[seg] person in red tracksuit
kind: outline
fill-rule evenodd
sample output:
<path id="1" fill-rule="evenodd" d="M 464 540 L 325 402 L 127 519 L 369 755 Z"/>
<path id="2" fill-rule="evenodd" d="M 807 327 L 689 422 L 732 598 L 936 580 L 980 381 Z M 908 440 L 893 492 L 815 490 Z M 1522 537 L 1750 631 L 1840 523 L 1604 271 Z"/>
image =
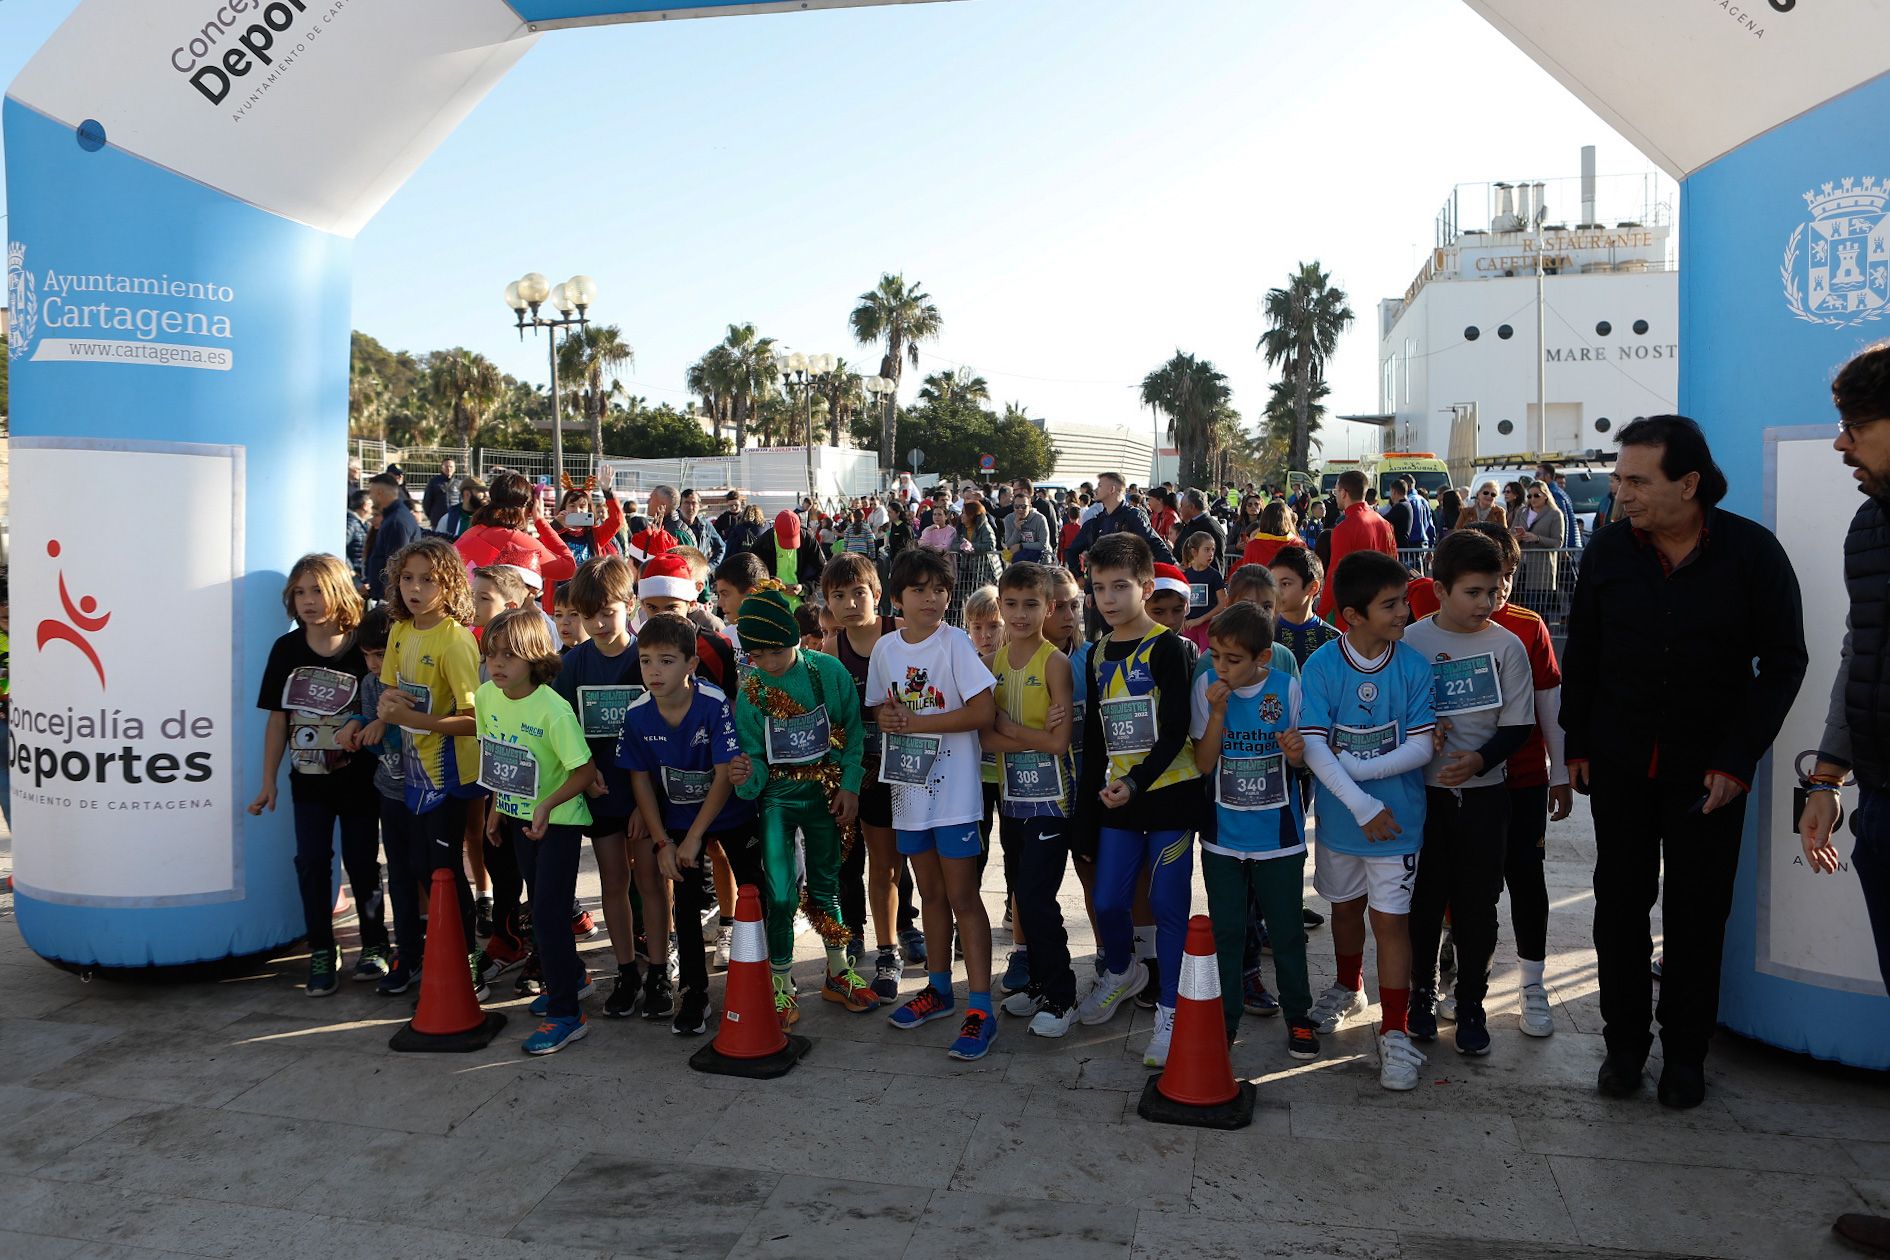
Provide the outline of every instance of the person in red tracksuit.
<path id="1" fill-rule="evenodd" d="M 1389 522 L 1366 504 L 1367 478 L 1361 470 L 1350 469 L 1340 475 L 1334 493 L 1341 515 L 1339 521 L 1330 528 L 1331 554 L 1327 572 L 1335 573 L 1345 556 L 1356 551 L 1378 551 L 1396 559 L 1397 553 L 1396 539 Z M 1317 611 L 1321 617 L 1331 618 L 1335 612 L 1334 593 L 1337 583 L 1327 582 L 1321 592 Z"/>

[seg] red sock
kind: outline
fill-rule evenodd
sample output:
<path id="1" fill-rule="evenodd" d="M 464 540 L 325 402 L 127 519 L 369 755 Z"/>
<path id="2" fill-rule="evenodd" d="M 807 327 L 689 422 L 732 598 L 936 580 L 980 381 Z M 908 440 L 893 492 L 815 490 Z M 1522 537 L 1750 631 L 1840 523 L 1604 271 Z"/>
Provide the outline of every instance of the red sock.
<path id="1" fill-rule="evenodd" d="M 1362 968 L 1364 956 L 1362 952 L 1357 954 L 1345 955 L 1337 955 L 1337 983 L 1342 987 L 1356 992 L 1362 989 Z"/>
<path id="2" fill-rule="evenodd" d="M 1393 1031 L 1408 1031 L 1408 1002 L 1410 990 L 1406 988 L 1394 989 L 1381 987 L 1381 1003 L 1382 1015 L 1381 1034 Z"/>

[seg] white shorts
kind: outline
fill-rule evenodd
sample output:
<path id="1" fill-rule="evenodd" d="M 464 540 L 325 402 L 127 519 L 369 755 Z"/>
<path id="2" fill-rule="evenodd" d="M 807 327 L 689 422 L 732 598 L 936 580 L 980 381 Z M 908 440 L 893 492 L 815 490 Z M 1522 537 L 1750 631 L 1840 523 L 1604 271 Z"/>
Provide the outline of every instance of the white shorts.
<path id="1" fill-rule="evenodd" d="M 1409 914 L 1418 864 L 1418 854 L 1369 857 L 1338 852 L 1322 845 L 1316 845 L 1313 884 L 1319 895 L 1334 905 L 1366 898 L 1369 909 L 1387 914 L 1404 915 Z"/>

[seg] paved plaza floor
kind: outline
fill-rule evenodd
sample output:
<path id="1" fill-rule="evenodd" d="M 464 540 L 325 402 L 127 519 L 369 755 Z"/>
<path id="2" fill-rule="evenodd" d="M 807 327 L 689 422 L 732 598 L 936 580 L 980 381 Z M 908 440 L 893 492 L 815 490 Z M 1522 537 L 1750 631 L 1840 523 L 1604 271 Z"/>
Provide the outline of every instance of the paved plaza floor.
<path id="1" fill-rule="evenodd" d="M 1707 1104 L 1689 1113 L 1597 1097 L 1592 1085 L 1601 1050 L 1589 927 L 1592 842 L 1585 814 L 1550 830 L 1551 962 L 1557 1033 L 1531 1041 L 1514 1028 L 1515 975 L 1506 908 L 1492 1009 L 1493 1054 L 1465 1060 L 1441 1037 L 1415 1093 L 1381 1090 L 1371 1023 L 1360 1021 L 1329 1038 L 1318 1062 L 1290 1060 L 1279 1019 L 1247 1019 L 1234 1066 L 1260 1086 L 1254 1125 L 1234 1134 L 1150 1125 L 1136 1116 L 1148 1012 L 1046 1042 L 1007 1017 L 992 1054 L 970 1065 L 946 1058 L 947 1024 L 906 1032 L 810 998 L 800 1027 L 814 1047 L 797 1071 L 773 1083 L 696 1074 L 684 1062 L 698 1044 L 655 1023 L 605 1020 L 595 997 L 589 1038 L 547 1059 L 524 1058 L 525 1002 L 502 1002 L 512 1021 L 490 1049 L 471 1055 L 396 1055 L 385 1046 L 408 1006 L 351 983 L 324 1001 L 302 996 L 305 956 L 293 953 L 216 982 L 164 985 L 72 976 L 31 955 L 0 898 L 0 1255 L 10 1259 L 144 1256 L 503 1257 L 941 1256 L 1421 1258 L 1695 1256 L 1774 1258 L 1847 1254 L 1827 1233 L 1838 1212 L 1890 1209 L 1890 1080 L 1797 1059 L 1721 1032 L 1712 1048 Z M 1330 933 L 1320 929 L 1310 944 L 1315 993 L 1332 979 Z M 1073 879 L 1065 887 L 1079 948 L 1090 942 Z M 803 989 L 817 982 L 818 950 L 803 937 Z M 993 862 L 986 895 L 998 919 L 1001 875 Z M 602 935 L 585 947 L 595 969 L 609 965 Z M 595 906 L 596 874 L 588 865 L 580 889 Z"/>

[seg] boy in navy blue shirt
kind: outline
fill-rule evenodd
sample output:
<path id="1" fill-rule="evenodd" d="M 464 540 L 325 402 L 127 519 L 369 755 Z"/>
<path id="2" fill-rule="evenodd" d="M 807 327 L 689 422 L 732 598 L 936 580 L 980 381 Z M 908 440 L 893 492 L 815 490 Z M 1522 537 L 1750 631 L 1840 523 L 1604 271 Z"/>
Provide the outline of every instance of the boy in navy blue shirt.
<path id="1" fill-rule="evenodd" d="M 683 989 L 671 1028 L 678 1036 L 703 1033 L 709 1011 L 702 916 L 713 900 L 713 883 L 704 845 L 713 838 L 727 856 L 739 882 L 760 885 L 761 874 L 754 833 L 754 806 L 734 794 L 728 765 L 740 752 L 728 699 L 717 686 L 697 679 L 697 630 L 687 618 L 663 613 L 645 622 L 635 644 L 645 691 L 625 711 L 616 762 L 631 772 L 631 787 L 663 875 L 676 884 L 675 899 L 678 964 Z"/>

